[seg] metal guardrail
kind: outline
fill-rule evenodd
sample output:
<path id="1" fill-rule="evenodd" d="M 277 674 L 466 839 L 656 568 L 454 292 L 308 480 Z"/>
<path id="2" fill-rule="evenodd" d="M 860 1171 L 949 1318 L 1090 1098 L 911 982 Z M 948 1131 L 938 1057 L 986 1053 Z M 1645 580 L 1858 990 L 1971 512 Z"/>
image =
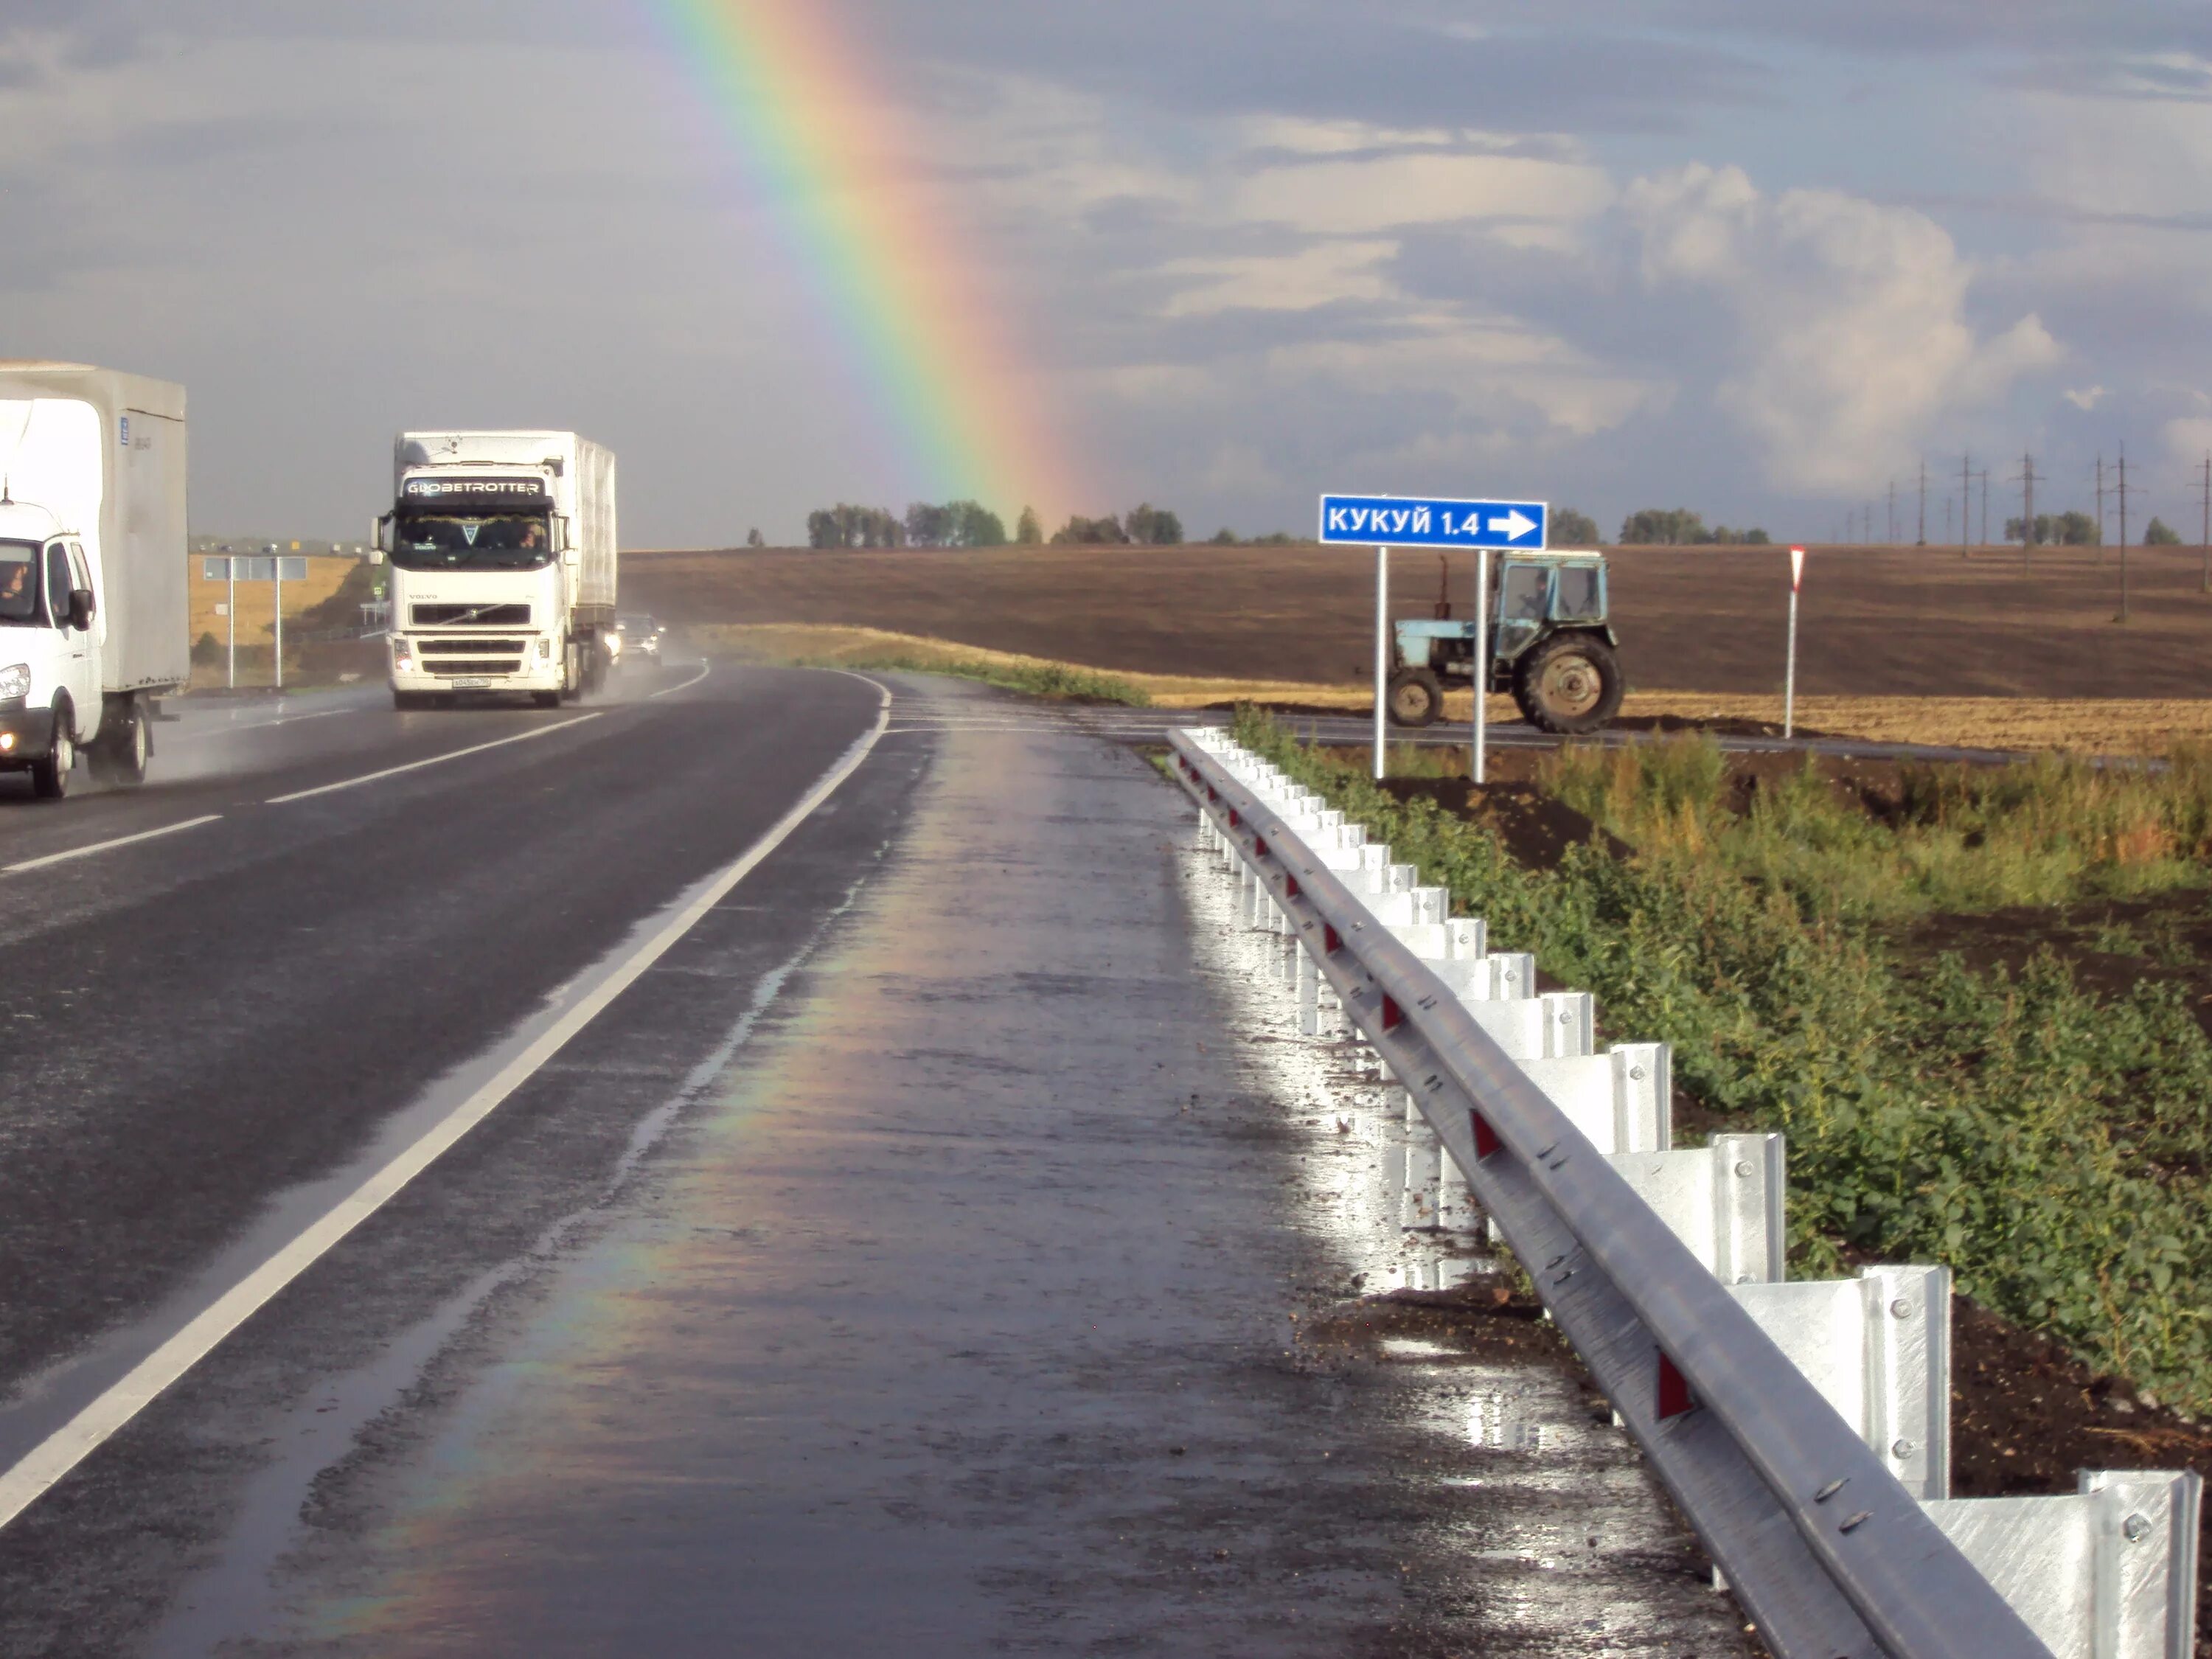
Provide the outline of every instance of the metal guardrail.
<path id="1" fill-rule="evenodd" d="M 1540 1296 L 1707 1549 L 1771 1650 L 1784 1659 L 1936 1659 L 2050 1654 L 2021 1618 L 1744 1308 L 1492 1037 L 1430 963 L 1419 957 L 1299 836 L 1279 808 L 1229 764 L 1227 739 L 1212 731 L 1170 733 L 1179 779 L 1221 836 L 1237 848 L 1352 1021 L 1412 1097 L 1534 1281 Z"/>

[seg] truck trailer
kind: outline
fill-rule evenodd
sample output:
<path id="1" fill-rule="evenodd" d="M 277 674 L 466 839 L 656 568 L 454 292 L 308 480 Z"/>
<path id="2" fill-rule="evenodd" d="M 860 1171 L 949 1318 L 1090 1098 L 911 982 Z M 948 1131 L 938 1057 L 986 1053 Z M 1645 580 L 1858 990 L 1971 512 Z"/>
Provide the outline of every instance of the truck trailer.
<path id="1" fill-rule="evenodd" d="M 146 776 L 160 696 L 185 688 L 190 678 L 185 394 L 178 385 L 75 363 L 0 360 L 0 769 L 30 771 L 37 794 L 54 799 L 65 794 L 80 754 L 100 780 L 134 786 Z"/>
<path id="2" fill-rule="evenodd" d="M 602 684 L 612 659 L 617 588 L 616 462 L 611 452 L 573 433 L 542 431 L 455 431 L 402 433 L 395 444 L 394 507 L 376 522 L 376 544 L 390 562 L 390 684 L 396 708 L 422 708 L 465 692 L 527 693 L 541 708 L 577 699 Z"/>

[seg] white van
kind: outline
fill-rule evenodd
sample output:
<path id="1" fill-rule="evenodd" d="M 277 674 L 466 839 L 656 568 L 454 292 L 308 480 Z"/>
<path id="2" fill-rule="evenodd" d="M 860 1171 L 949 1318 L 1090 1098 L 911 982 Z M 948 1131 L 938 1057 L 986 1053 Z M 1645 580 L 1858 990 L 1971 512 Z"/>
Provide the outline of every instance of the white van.
<path id="1" fill-rule="evenodd" d="M 80 753 L 97 777 L 129 785 L 143 781 L 150 756 L 157 696 L 185 686 L 190 678 L 185 393 L 178 386 L 81 365 L 0 360 L 0 769 L 29 769 L 38 794 L 56 799 L 66 793 Z"/>

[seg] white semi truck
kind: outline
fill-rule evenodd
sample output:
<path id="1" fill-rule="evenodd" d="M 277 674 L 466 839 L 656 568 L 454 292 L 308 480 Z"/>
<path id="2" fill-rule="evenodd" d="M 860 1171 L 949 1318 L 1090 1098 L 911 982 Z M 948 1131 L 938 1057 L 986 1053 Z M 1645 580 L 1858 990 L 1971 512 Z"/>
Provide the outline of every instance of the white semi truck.
<path id="1" fill-rule="evenodd" d="M 190 678 L 185 395 L 180 386 L 87 366 L 35 361 L 0 361 L 0 769 L 30 771 L 36 794 L 53 799 L 66 794 L 80 754 L 101 780 L 133 786 L 145 777 L 160 696 L 185 688 Z"/>
<path id="2" fill-rule="evenodd" d="M 396 708 L 421 708 L 463 692 L 527 692 L 542 708 L 574 700 L 602 684 L 614 652 L 617 563 L 615 458 L 610 451 L 573 433 L 538 431 L 403 433 L 395 445 L 395 506 L 377 522 L 376 541 L 390 561 L 390 683 Z"/>

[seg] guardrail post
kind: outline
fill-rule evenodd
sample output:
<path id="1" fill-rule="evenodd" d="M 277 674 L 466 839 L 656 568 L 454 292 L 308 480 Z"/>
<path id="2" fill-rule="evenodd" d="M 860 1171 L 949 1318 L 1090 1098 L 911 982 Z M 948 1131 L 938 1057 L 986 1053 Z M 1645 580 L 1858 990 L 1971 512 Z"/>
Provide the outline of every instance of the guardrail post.
<path id="1" fill-rule="evenodd" d="M 1404 1091 L 1405 1164 L 1401 1209 L 1401 1227 L 1408 1230 L 1432 1230 L 1439 1225 L 1444 1154 L 1441 1140 L 1409 1090 Z"/>
<path id="2" fill-rule="evenodd" d="M 1725 1284 L 1777 1283 L 1784 1278 L 1785 1139 L 1780 1133 L 1716 1134 L 1706 1147 L 1679 1151 L 1642 1151 L 1613 1154 L 1613 1164 L 1680 1239 Z"/>
<path id="3" fill-rule="evenodd" d="M 2014 1608 L 2056 1659 L 2191 1659 L 2203 1481 L 2191 1471 L 2083 1471 L 2076 1494 L 1939 1500 L 1923 1504 L 1923 1510 Z"/>

